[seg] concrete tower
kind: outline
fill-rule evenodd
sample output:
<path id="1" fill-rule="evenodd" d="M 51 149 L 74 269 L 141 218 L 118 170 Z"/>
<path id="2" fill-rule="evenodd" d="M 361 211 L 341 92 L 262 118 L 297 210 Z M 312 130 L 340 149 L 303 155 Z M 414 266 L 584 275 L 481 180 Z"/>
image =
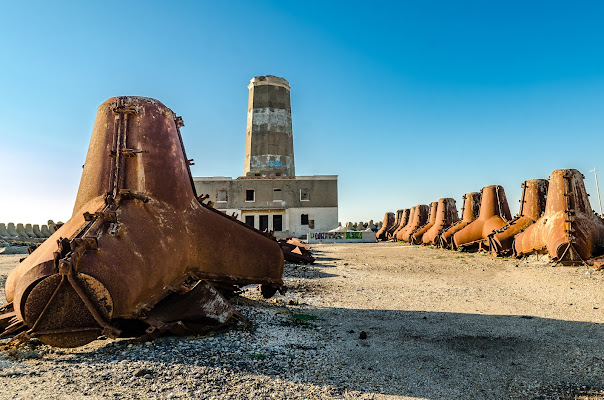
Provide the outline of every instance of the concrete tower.
<path id="1" fill-rule="evenodd" d="M 250 82 L 249 93 L 244 174 L 246 176 L 261 176 L 265 177 L 278 176 L 295 177 L 295 172 L 290 95 L 290 88 L 289 83 L 286 79 L 270 75 L 266 75 L 253 78 Z"/>

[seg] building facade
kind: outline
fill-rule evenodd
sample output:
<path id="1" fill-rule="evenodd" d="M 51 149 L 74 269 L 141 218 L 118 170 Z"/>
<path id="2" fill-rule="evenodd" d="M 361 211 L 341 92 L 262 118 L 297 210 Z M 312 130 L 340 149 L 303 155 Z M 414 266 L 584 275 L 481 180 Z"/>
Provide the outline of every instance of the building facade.
<path id="1" fill-rule="evenodd" d="M 246 152 L 244 162 L 244 176 L 234 179 L 230 177 L 193 177 L 197 193 L 208 195 L 215 208 L 228 214 L 236 214 L 238 219 L 259 229 L 273 231 L 277 237 L 295 236 L 300 238 L 310 232 L 323 232 L 337 227 L 338 221 L 337 175 L 295 176 L 295 170 L 289 84 L 285 79 L 269 75 L 252 78 L 249 87 L 249 99 L 246 138 Z"/>

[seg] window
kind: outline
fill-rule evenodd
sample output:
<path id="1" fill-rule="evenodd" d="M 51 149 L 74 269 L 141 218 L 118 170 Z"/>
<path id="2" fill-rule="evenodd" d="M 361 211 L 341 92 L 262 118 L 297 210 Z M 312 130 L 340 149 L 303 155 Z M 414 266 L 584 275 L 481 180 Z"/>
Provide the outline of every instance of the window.
<path id="1" fill-rule="evenodd" d="M 217 202 L 226 202 L 227 200 L 227 191 L 224 189 L 219 189 L 217 192 Z"/>
<path id="2" fill-rule="evenodd" d="M 273 231 L 276 232 L 280 232 L 283 230 L 282 221 L 282 215 L 273 215 Z"/>
<path id="3" fill-rule="evenodd" d="M 252 215 L 247 215 L 249 216 L 245 216 L 245 223 L 253 227 L 254 227 L 254 216 Z"/>
<path id="4" fill-rule="evenodd" d="M 301 214 L 301 225 L 308 225 L 309 223 L 309 215 L 307 214 Z"/>
<path id="5" fill-rule="evenodd" d="M 282 201 L 283 199 L 283 195 L 282 190 L 278 188 L 274 188 L 273 191 L 273 201 Z"/>
<path id="6" fill-rule="evenodd" d="M 309 189 L 307 188 L 303 188 L 301 189 L 300 190 L 300 200 L 303 201 L 310 201 Z"/>
<path id="7" fill-rule="evenodd" d="M 254 202 L 255 200 L 255 190 L 251 189 L 247 189 L 246 191 L 246 195 L 245 200 L 247 202 Z"/>
<path id="8" fill-rule="evenodd" d="M 264 231 L 268 230 L 268 215 L 260 215 L 259 218 L 259 230 L 264 232 Z"/>

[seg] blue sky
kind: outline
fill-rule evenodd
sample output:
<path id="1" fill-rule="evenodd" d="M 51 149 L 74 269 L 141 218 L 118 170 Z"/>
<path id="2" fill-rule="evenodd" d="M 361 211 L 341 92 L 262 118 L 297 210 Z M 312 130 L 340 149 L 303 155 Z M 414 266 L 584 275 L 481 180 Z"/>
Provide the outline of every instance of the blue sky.
<path id="1" fill-rule="evenodd" d="M 195 159 L 194 176 L 240 176 L 243 171 L 248 84 L 253 75 L 271 74 L 287 78 L 291 85 L 296 172 L 300 175 L 339 174 L 340 221 L 382 219 L 384 212 L 453 196 L 461 207 L 461 195 L 490 184 L 503 184 L 513 213 L 517 212 L 522 180 L 546 177 L 557 168 L 576 168 L 584 172 L 594 208 L 598 209 L 592 167 L 601 168 L 604 121 L 604 2 L 509 1 L 467 1 L 327 2 L 323 1 L 187 2 L 128 1 L 116 2 L 3 2 L 0 18 L 0 144 L 2 172 L 0 222 L 44 223 L 48 218 L 65 221 L 70 217 L 97 107 L 107 98 L 118 95 L 138 95 L 157 98 L 184 118 L 182 133 L 188 156 Z"/>

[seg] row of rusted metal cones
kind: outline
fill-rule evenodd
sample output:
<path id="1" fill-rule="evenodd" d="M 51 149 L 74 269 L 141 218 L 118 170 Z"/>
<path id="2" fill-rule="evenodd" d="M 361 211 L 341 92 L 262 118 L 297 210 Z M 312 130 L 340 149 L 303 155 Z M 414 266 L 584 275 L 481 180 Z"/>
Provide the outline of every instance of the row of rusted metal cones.
<path id="1" fill-rule="evenodd" d="M 378 240 L 392 240 L 434 246 L 452 250 L 489 251 L 498 256 L 510 256 L 522 257 L 532 254 L 548 254 L 553 262 L 569 265 L 579 265 L 604 252 L 604 220 L 592 210 L 583 181 L 584 177 L 577 169 L 562 169 L 553 171 L 549 179 L 534 179 L 523 182 L 519 213 L 515 217 L 511 217 L 504 189 L 501 185 L 486 186 L 479 192 L 469 192 L 464 195 L 460 220 L 455 200 L 451 198 L 442 198 L 428 205 L 419 205 L 406 209 L 386 213 L 382 227 L 377 233 Z"/>

